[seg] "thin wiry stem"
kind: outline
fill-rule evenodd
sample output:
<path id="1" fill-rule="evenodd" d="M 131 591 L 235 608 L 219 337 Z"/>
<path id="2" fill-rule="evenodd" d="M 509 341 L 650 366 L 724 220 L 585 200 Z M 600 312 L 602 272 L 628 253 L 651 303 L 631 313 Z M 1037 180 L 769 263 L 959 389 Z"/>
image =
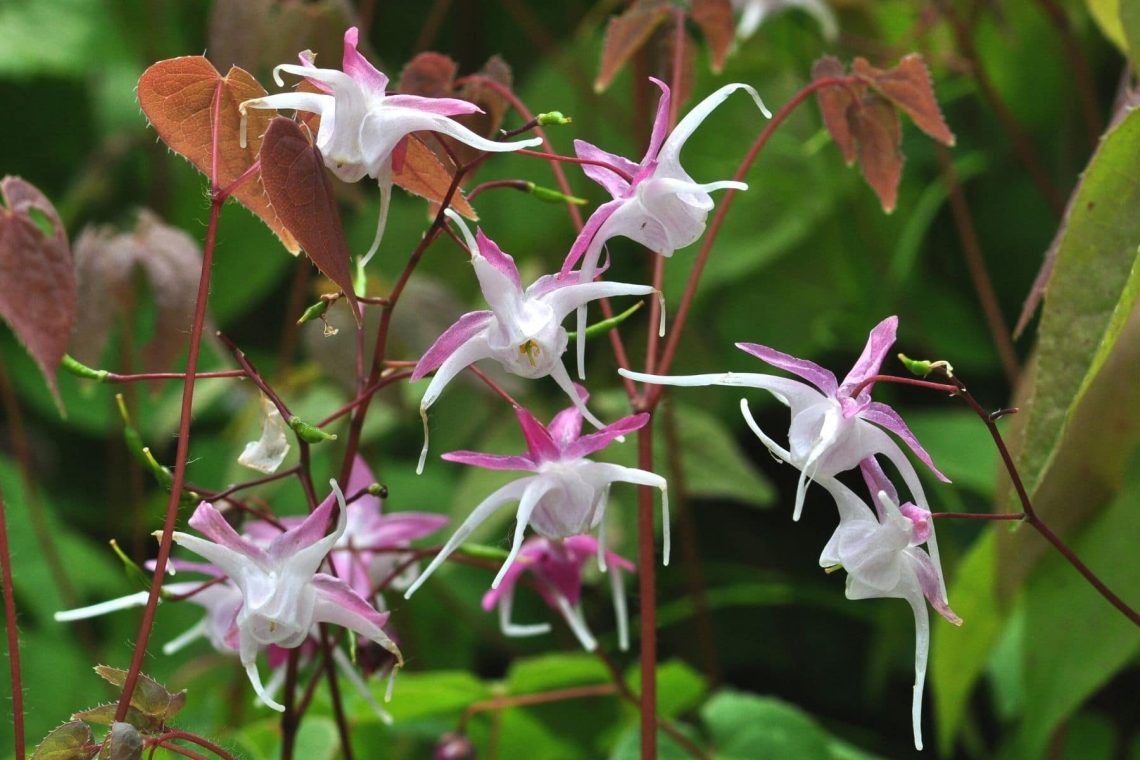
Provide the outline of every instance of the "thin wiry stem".
<path id="1" fill-rule="evenodd" d="M 26 751 L 23 697 L 18 634 L 8 537 L 6 512 L 3 494 L 0 491 L 0 570 L 4 602 L 4 613 L 9 663 L 11 704 L 13 724 L 13 742 L 15 757 L 19 760 L 24 760 Z"/>

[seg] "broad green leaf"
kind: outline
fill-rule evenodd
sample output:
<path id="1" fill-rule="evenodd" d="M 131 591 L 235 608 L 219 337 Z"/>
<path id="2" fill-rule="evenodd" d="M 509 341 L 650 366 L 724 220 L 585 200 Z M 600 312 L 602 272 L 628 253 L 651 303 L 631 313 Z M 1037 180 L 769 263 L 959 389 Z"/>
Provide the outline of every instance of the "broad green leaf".
<path id="1" fill-rule="evenodd" d="M 1120 16 L 1122 7 L 1122 0 L 1086 0 L 1089 11 L 1103 34 L 1122 51 L 1127 52 L 1128 44 Z"/>
<path id="2" fill-rule="evenodd" d="M 701 716 L 710 733 L 718 760 L 782 760 L 786 758 L 857 758 L 864 759 L 874 757 L 830 737 L 812 717 L 798 708 L 778 699 L 725 690 L 718 693 L 701 709 Z"/>
<path id="3" fill-rule="evenodd" d="M 682 661 L 674 659 L 659 664 L 657 670 L 658 714 L 667 717 L 672 718 L 693 708 L 702 700 L 707 690 L 707 682 L 701 674 Z M 640 693 L 640 667 L 635 665 L 626 674 L 626 682 L 636 695 Z"/>
<path id="4" fill-rule="evenodd" d="M 332 718 L 323 716 L 306 715 L 297 733 L 294 756 L 308 760 L 332 760 L 340 755 L 339 737 L 336 725 Z M 273 718 L 246 725 L 243 730 L 235 735 L 234 739 L 242 748 L 245 754 L 258 760 L 268 760 L 281 756 L 281 734 L 279 718 Z"/>
<path id="5" fill-rule="evenodd" d="M 436 671 L 427 673 L 402 673 L 398 676 L 392 701 L 386 705 L 397 725 L 403 721 L 438 716 L 457 716 L 470 704 L 490 698 L 493 694 L 490 686 L 469 673 L 460 671 Z M 381 700 L 386 684 L 380 680 L 373 684 L 373 693 Z M 358 706 L 360 716 L 371 715 L 371 709 L 361 701 Z"/>
<path id="6" fill-rule="evenodd" d="M 962 725 L 974 686 L 1002 632 L 1006 617 L 997 597 L 995 577 L 997 565 L 996 537 L 992 531 L 983 535 L 960 562 L 948 590 L 948 595 L 953 609 L 963 620 L 963 626 L 934 625 L 930 661 L 930 677 L 934 701 L 939 750 L 945 756 L 951 754 L 955 740 Z"/>
<path id="7" fill-rule="evenodd" d="M 557 653 L 517 660 L 511 665 L 506 678 L 507 690 L 512 694 L 525 694 L 585 684 L 609 682 L 610 676 L 604 665 L 595 655 L 582 652 Z"/>
<path id="8" fill-rule="evenodd" d="M 1140 0 L 1119 0 L 1119 16 L 1126 50 L 1135 68 L 1140 52 Z"/>
<path id="9" fill-rule="evenodd" d="M 1056 505 L 1058 511 L 1072 513 L 1066 525 L 1052 525 L 1063 534 L 1101 506 L 1114 490 L 1112 469 L 1096 462 L 1101 455 L 1122 451 L 1127 454 L 1137 434 L 1127 425 L 1095 440 L 1106 450 L 1092 452 L 1084 448 L 1069 450 L 1069 462 L 1059 454 L 1067 437 L 1072 437 L 1075 417 L 1095 379 L 1101 375 L 1140 294 L 1140 270 L 1137 253 L 1140 237 L 1140 175 L 1131 169 L 1140 164 L 1140 112 L 1131 111 L 1106 135 L 1087 167 L 1067 213 L 1046 293 L 1035 362 L 1029 371 L 1021 395 L 1028 400 L 1020 424 L 1022 432 L 1016 465 L 1034 502 L 1052 470 L 1078 460 L 1097 469 L 1107 488 L 1095 498 L 1082 498 L 1080 510 L 1071 510 L 1069 504 Z M 1048 521 L 1056 514 L 1038 503 L 1039 510 Z M 1012 588 L 1021 575 L 1010 572 L 1007 586 Z M 1023 564 L 1026 568 L 1035 558 L 1031 553 Z M 1017 509 L 1011 495 L 1005 502 Z M 1112 440 L 1123 436 L 1128 443 Z M 1115 409 L 1130 411 L 1123 404 Z"/>
<path id="10" fill-rule="evenodd" d="M 639 760 L 641 756 L 640 728 L 635 726 L 626 731 L 617 742 L 610 756 L 610 760 Z M 657 733 L 657 760 L 691 760 L 692 755 L 674 739 L 659 729 Z M 691 739 L 695 739 L 696 731 L 686 725 L 679 728 Z"/>
<path id="11" fill-rule="evenodd" d="M 1073 713 L 1086 699 L 1140 653 L 1140 631 L 1127 618 L 1111 606 L 1061 555 L 1052 553 L 1025 587 L 1026 632 L 1025 649 L 1026 708 L 1017 741 L 1024 757 L 1041 757 L 1057 724 Z M 1136 516 L 1140 511 L 1140 482 L 1133 480 L 1099 519 L 1079 535 L 1070 546 L 1106 584 L 1135 609 L 1140 603 L 1140 596 L 1136 584 Z"/>
<path id="12" fill-rule="evenodd" d="M 1140 369 L 1140 310 L 1135 309 L 1113 351 L 1072 415 L 1044 475 L 1031 495 L 1035 510 L 1054 532 L 1063 537 L 1068 536 L 1106 506 L 1123 485 L 1127 473 L 1131 471 L 1130 461 L 1140 439 L 1140 383 L 1134 381 Z M 998 579 L 1000 589 L 1006 596 L 1017 589 L 1040 557 L 1049 551 L 1048 544 L 1030 530 L 998 533 L 999 563 Z M 1010 427 L 1013 431 L 1021 421 L 1013 418 Z"/>

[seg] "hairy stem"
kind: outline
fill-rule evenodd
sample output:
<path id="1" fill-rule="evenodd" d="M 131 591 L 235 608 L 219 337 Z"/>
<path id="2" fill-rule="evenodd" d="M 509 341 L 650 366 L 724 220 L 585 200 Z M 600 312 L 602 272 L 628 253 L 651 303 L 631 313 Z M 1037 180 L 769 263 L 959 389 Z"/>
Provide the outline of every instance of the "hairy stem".
<path id="1" fill-rule="evenodd" d="M 148 599 L 136 638 L 135 648 L 115 714 L 116 722 L 125 719 L 143 662 L 152 629 L 160 591 L 165 575 L 172 544 L 172 537 L 180 503 L 187 464 L 194 389 L 201 344 L 219 216 L 227 195 L 220 191 L 217 172 L 220 107 L 223 83 L 220 79 L 215 88 L 212 110 L 213 127 L 212 132 L 211 203 L 200 277 L 191 330 L 182 400 L 173 479 Z"/>

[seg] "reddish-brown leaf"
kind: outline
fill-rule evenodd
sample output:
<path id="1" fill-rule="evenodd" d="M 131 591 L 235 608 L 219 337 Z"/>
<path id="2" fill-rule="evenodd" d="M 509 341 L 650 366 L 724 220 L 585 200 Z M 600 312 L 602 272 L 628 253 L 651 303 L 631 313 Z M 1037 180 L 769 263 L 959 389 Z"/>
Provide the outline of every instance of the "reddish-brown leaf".
<path id="1" fill-rule="evenodd" d="M 655 29 L 671 15 L 670 7 L 662 0 L 636 0 L 625 12 L 609 20 L 605 34 L 600 69 L 594 84 L 595 92 L 601 92 L 605 90 L 622 67 L 650 38 Z"/>
<path id="2" fill-rule="evenodd" d="M 398 92 L 428 97 L 452 97 L 457 67 L 456 62 L 443 54 L 432 52 L 425 52 L 419 54 L 406 64 L 401 73 L 397 88 Z"/>
<path id="3" fill-rule="evenodd" d="M 263 135 L 273 112 L 265 109 L 250 109 L 247 113 L 247 141 L 244 149 L 240 143 L 241 116 L 238 107 L 243 101 L 263 96 L 267 93 L 250 74 L 234 66 L 223 79 L 206 58 L 197 55 L 160 61 L 147 69 L 140 78 L 137 90 L 140 106 L 160 136 L 171 149 L 183 156 L 208 176 L 211 170 L 212 136 L 212 107 L 215 90 L 220 81 L 223 88 L 218 121 L 218 184 L 222 187 L 229 185 L 251 167 L 257 159 Z M 252 177 L 235 190 L 234 197 L 265 222 L 290 252 L 297 253 L 298 243 L 275 214 L 259 182 Z"/>
<path id="4" fill-rule="evenodd" d="M 685 29 L 679 81 L 674 81 L 674 50 L 677 43 L 677 18 L 671 14 L 670 22 L 656 28 L 645 48 L 648 52 L 649 74 L 669 84 L 672 97 L 678 108 L 682 108 L 691 98 L 695 79 L 697 44 L 692 35 Z M 645 84 L 655 96 L 658 90 L 646 81 Z"/>
<path id="5" fill-rule="evenodd" d="M 77 239 L 74 248 L 75 270 L 78 288 L 77 320 L 71 336 L 70 353 L 83 363 L 98 367 L 115 316 L 131 321 L 135 315 L 130 311 L 135 305 L 135 273 L 141 269 L 146 275 L 156 312 L 154 334 L 143 348 L 143 367 L 150 372 L 166 371 L 185 346 L 185 333 L 192 318 L 201 266 L 201 252 L 195 240 L 183 231 L 165 224 L 153 212 L 142 210 L 134 233 L 116 233 L 108 228 L 86 228 Z"/>
<path id="6" fill-rule="evenodd" d="M 359 306 L 353 289 L 349 249 L 322 156 L 297 123 L 284 117 L 275 117 L 266 130 L 261 148 L 261 176 L 267 197 L 278 217 L 317 268 L 344 292 L 359 326 L 361 318 Z"/>
<path id="7" fill-rule="evenodd" d="M 393 176 L 393 182 L 406 190 L 427 200 L 433 204 L 441 203 L 451 184 L 455 170 L 445 165 L 430 148 L 416 136 L 412 135 L 408 142 L 408 149 L 401 171 Z M 450 208 L 474 222 L 479 217 L 458 189 L 452 199 Z"/>
<path id="8" fill-rule="evenodd" d="M 479 79 L 469 80 L 456 90 L 454 96 L 473 103 L 481 108 L 483 112 L 458 116 L 456 120 L 477 134 L 490 139 L 494 139 L 510 106 L 509 102 L 497 91 L 486 85 Z M 513 76 L 510 66 L 499 56 L 493 56 L 483 66 L 477 75 L 503 85 L 509 91 L 513 85 Z M 475 157 L 477 150 L 451 139 L 450 143 L 460 160 L 466 162 Z"/>
<path id="9" fill-rule="evenodd" d="M 0 181 L 0 192 L 4 205 L 0 210 L 0 314 L 40 367 L 56 400 L 60 404 L 56 373 L 66 349 L 75 314 L 76 287 L 69 245 L 63 225 L 53 205 L 39 190 L 20 178 L 9 176 Z M 45 234 L 32 215 L 36 215 L 51 228 L 51 234 Z"/>
<path id="10" fill-rule="evenodd" d="M 883 70 L 873 67 L 864 58 L 856 58 L 853 63 L 853 73 L 909 115 L 916 125 L 931 137 L 948 146 L 954 145 L 955 137 L 944 120 L 935 96 L 929 72 L 921 55 L 914 53 L 905 57 L 893 69 Z"/>
<path id="11" fill-rule="evenodd" d="M 897 190 L 902 171 L 903 157 L 900 150 L 901 136 L 901 126 L 897 111 L 889 101 L 873 93 L 863 96 L 861 104 L 848 111 L 850 130 L 858 145 L 859 160 L 862 174 L 877 194 L 886 213 L 893 211 L 897 198 Z"/>
<path id="12" fill-rule="evenodd" d="M 816 92 L 824 124 L 833 140 L 840 149 L 848 165 L 853 164 L 857 156 L 855 138 L 849 126 L 849 112 L 856 106 L 855 95 L 861 95 L 864 88 L 857 86 L 848 87 L 831 86 L 824 87 Z M 844 66 L 838 59 L 828 56 L 816 61 L 812 69 L 813 81 L 847 76 Z"/>
<path id="13" fill-rule="evenodd" d="M 718 74 L 722 71 L 726 57 L 731 50 L 735 40 L 735 24 L 730 0 L 692 0 L 690 16 L 696 25 L 700 28 L 709 47 L 710 61 L 713 72 Z"/>

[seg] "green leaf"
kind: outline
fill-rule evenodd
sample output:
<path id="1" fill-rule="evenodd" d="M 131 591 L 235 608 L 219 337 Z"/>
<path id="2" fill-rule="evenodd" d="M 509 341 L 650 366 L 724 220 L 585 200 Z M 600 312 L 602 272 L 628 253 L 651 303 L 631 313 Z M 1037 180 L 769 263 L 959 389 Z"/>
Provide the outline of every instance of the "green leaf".
<path id="1" fill-rule="evenodd" d="M 682 661 L 673 659 L 657 665 L 658 698 L 658 714 L 664 717 L 672 718 L 697 706 L 704 697 L 708 687 L 704 676 Z M 635 665 L 628 670 L 625 677 L 628 685 L 635 694 L 640 694 L 640 667 Z"/>
<path id="2" fill-rule="evenodd" d="M 85 760 L 93 755 L 96 748 L 92 747 L 94 740 L 90 728 L 81 721 L 70 721 L 59 726 L 48 734 L 31 755 L 31 760 Z"/>
<path id="3" fill-rule="evenodd" d="M 962 627 L 934 624 L 930 661 L 930 671 L 940 754 L 949 756 L 965 716 L 973 689 L 1001 635 L 1007 614 L 1000 605 L 996 590 L 997 554 L 995 536 L 992 531 L 984 534 L 972 547 L 960 563 L 948 591 L 951 606 L 963 621 Z"/>
<path id="4" fill-rule="evenodd" d="M 1089 11 L 1093 18 L 1104 35 L 1123 52 L 1128 51 L 1128 44 L 1121 21 L 1122 0 L 1086 0 Z"/>
<path id="5" fill-rule="evenodd" d="M 526 694 L 579 685 L 608 682 L 610 678 L 609 672 L 595 655 L 581 652 L 551 654 L 517 660 L 513 662 L 507 674 L 506 685 L 510 694 Z"/>
<path id="6" fill-rule="evenodd" d="M 1119 16 L 1123 35 L 1126 45 L 1126 50 L 1135 68 L 1140 53 L 1140 0 L 1119 0 Z"/>
<path id="7" fill-rule="evenodd" d="M 1026 636 L 1025 649 L 1025 715 L 1016 741 L 1024 757 L 1042 757 L 1054 728 L 1140 652 L 1140 630 L 1114 608 L 1059 554 L 1050 554 L 1025 588 Z M 1140 605 L 1140 592 L 1136 585 L 1136 516 L 1140 511 L 1140 483 L 1133 481 L 1095 523 L 1091 525 L 1070 545 L 1110 589 L 1116 591 L 1133 609 Z"/>
<path id="8" fill-rule="evenodd" d="M 641 756 L 640 728 L 635 726 L 626 731 L 617 742 L 609 760 L 640 760 Z M 659 729 L 657 733 L 657 760 L 691 760 L 691 754 L 669 735 Z M 696 740 L 696 731 L 687 725 L 680 725 L 678 729 L 691 739 Z"/>
<path id="9" fill-rule="evenodd" d="M 1125 460 L 1135 444 L 1140 413 L 1120 397 L 1137 393 L 1132 380 L 1140 354 L 1121 337 L 1140 291 L 1140 174 L 1130 170 L 1140 164 L 1140 112 L 1132 111 L 1104 137 L 1073 198 L 1060 238 L 1040 324 L 1038 350 L 1019 395 L 1028 400 L 1013 427 L 1020 436 L 1012 436 L 1018 469 L 1039 513 L 1062 537 L 1102 507 L 1119 487 Z M 1003 546 L 1002 588 L 1012 590 L 1039 555 L 1042 544 L 1030 547 L 1020 540 Z M 1127 360 L 1112 355 L 1117 347 L 1131 357 Z M 1011 493 L 1006 496 L 1011 509 L 1020 509 Z M 1118 421 L 1110 427 L 1102 424 L 1109 416 Z M 1085 415 L 1084 428 L 1077 424 L 1079 415 Z M 1099 394 L 1089 392 L 1098 379 Z M 1110 358 L 1117 368 L 1108 372 Z"/>
<path id="10" fill-rule="evenodd" d="M 984 423 L 971 411 L 953 408 L 934 411 L 914 411 L 906 415 L 907 424 L 940 469 L 956 486 L 965 487 L 987 496 L 992 494 L 998 465 L 998 451 Z M 938 490 L 930 493 L 932 501 L 938 500 Z"/>
<path id="11" fill-rule="evenodd" d="M 332 760 L 340 755 L 339 737 L 336 725 L 332 718 L 307 714 L 297 733 L 294 756 L 308 760 Z M 246 725 L 234 738 L 246 752 L 259 760 L 267 760 L 281 756 L 281 733 L 279 718 L 273 718 Z"/>
<path id="12" fill-rule="evenodd" d="M 471 704 L 492 697 L 491 687 L 471 674 L 463 671 L 436 671 L 425 673 L 401 673 L 397 680 L 393 699 L 386 706 L 398 726 L 401 722 L 441 716 L 456 717 Z M 370 707 L 361 700 L 356 711 L 361 719 L 372 719 L 373 714 Z M 374 695 L 382 699 L 386 683 L 376 682 L 373 686 Z"/>
<path id="13" fill-rule="evenodd" d="M 718 760 L 783 760 L 787 758 L 867 758 L 872 757 L 830 737 L 811 716 L 790 704 L 777 699 L 732 691 L 721 691 L 701 709 L 701 716 L 712 737 Z"/>

